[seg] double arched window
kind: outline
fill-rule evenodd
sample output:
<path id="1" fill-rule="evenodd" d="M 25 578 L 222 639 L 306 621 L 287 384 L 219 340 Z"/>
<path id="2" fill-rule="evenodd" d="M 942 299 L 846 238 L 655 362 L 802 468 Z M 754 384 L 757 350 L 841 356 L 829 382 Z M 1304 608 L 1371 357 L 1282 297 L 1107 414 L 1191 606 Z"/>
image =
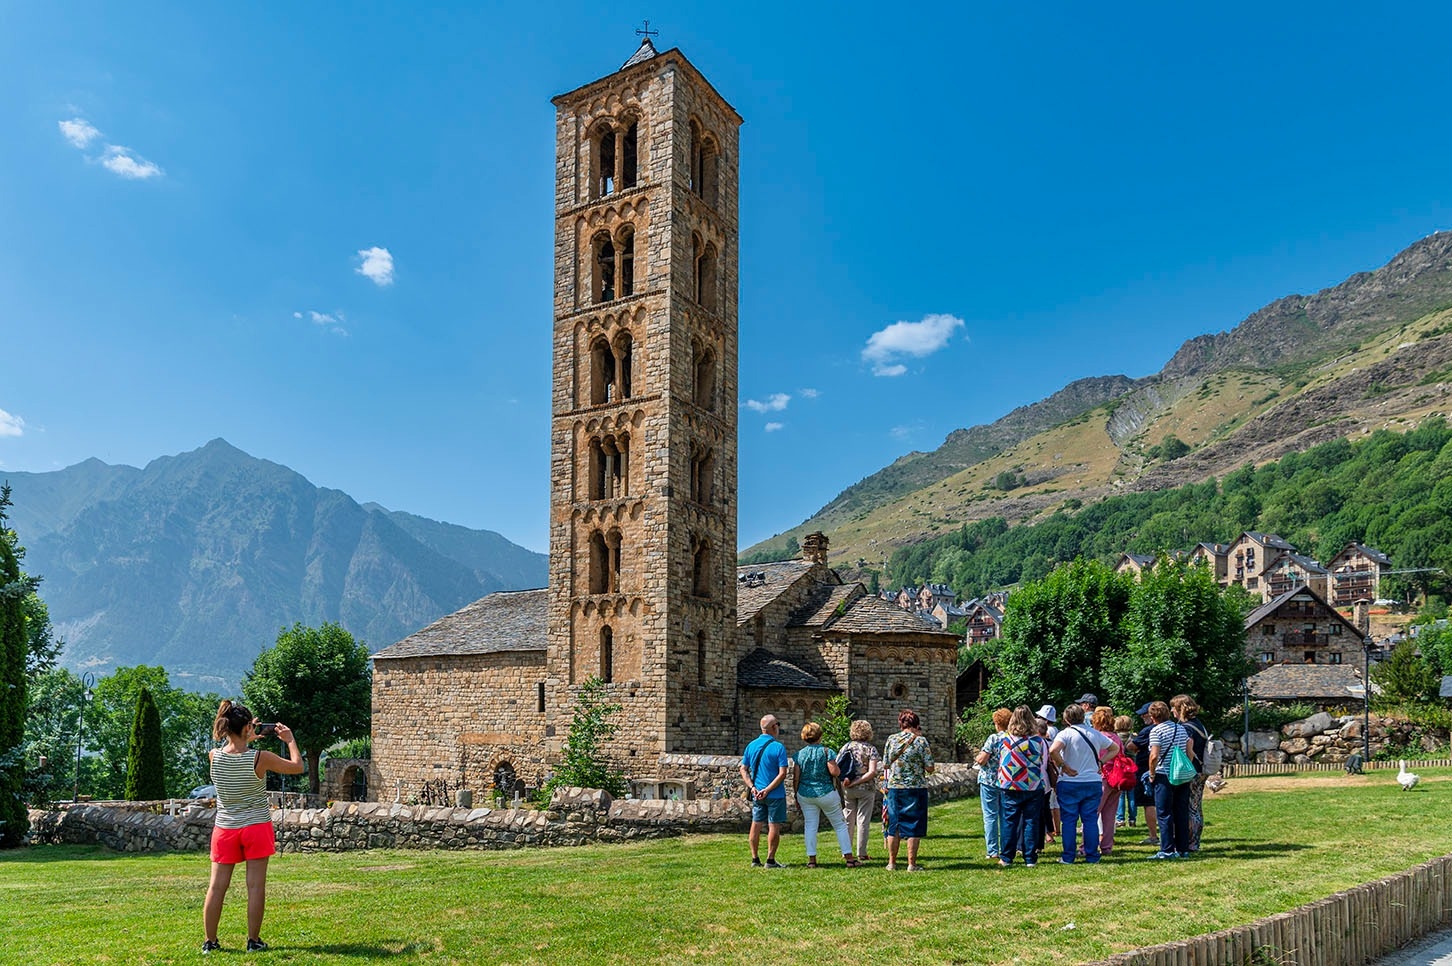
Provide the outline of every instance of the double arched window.
<path id="1" fill-rule="evenodd" d="M 602 405 L 630 398 L 632 394 L 633 339 L 628 329 L 617 334 L 613 343 L 601 335 L 590 344 L 590 405 Z"/>
<path id="2" fill-rule="evenodd" d="M 619 228 L 613 238 L 608 231 L 599 231 L 592 237 L 590 246 L 591 254 L 592 300 L 596 303 L 606 302 L 634 294 L 634 263 L 635 232 L 633 225 L 624 225 Z"/>
<path id="3" fill-rule="evenodd" d="M 607 436 L 603 438 L 594 438 L 590 440 L 589 498 L 593 500 L 616 499 L 622 498 L 629 495 L 629 435 L 623 433 L 617 436 Z"/>
<path id="4" fill-rule="evenodd" d="M 718 311 L 717 297 L 718 281 L 718 254 L 714 243 L 703 240 L 699 234 L 692 235 L 693 256 L 693 296 L 695 301 L 704 308 L 710 311 Z"/>
<path id="5" fill-rule="evenodd" d="M 612 529 L 607 532 L 597 530 L 592 533 L 590 538 L 589 589 L 590 594 L 609 594 L 618 593 L 621 562 L 621 535 L 619 529 Z"/>
<path id="6" fill-rule="evenodd" d="M 599 122 L 593 129 L 590 139 L 592 176 L 591 183 L 591 198 L 599 199 L 635 186 L 638 180 L 638 120 L 632 116 L 613 124 L 607 120 Z"/>
<path id="7" fill-rule="evenodd" d="M 690 123 L 690 190 L 712 207 L 717 207 L 718 197 L 720 150 L 716 139 L 694 119 Z"/>

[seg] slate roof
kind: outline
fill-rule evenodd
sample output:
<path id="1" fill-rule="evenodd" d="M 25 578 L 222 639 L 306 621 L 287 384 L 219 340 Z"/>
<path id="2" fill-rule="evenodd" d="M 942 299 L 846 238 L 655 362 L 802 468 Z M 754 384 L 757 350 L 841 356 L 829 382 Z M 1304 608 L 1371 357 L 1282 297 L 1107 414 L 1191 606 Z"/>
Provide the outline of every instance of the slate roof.
<path id="1" fill-rule="evenodd" d="M 1301 585 L 1285 592 L 1262 605 L 1246 617 L 1244 626 L 1248 631 L 1270 617 L 1285 603 L 1297 595 L 1308 595 L 1321 603 L 1328 613 L 1332 614 L 1348 628 L 1358 641 L 1362 638 L 1361 631 L 1350 621 L 1333 608 L 1317 593 L 1307 585 Z"/>
<path id="2" fill-rule="evenodd" d="M 1352 552 L 1359 552 L 1381 566 L 1390 567 L 1392 562 L 1387 556 L 1379 551 L 1353 541 L 1349 543 L 1334 557 L 1332 562 Z"/>
<path id="3" fill-rule="evenodd" d="M 1273 560 L 1267 571 L 1272 569 L 1283 560 L 1291 560 L 1308 573 L 1313 574 L 1324 574 L 1328 573 L 1327 569 L 1314 559 L 1302 554 L 1291 552 L 1283 552 Z"/>
<path id="4" fill-rule="evenodd" d="M 645 36 L 638 50 L 622 65 L 621 70 L 646 61 L 658 56 L 658 52 L 649 37 Z"/>
<path id="5" fill-rule="evenodd" d="M 1363 694 L 1361 677 L 1354 666 L 1323 664 L 1283 664 L 1269 666 L 1249 678 L 1251 697 L 1261 700 L 1280 700 L 1313 699 L 1334 700 L 1361 699 Z"/>
<path id="6" fill-rule="evenodd" d="M 756 648 L 738 663 L 737 670 L 738 686 L 750 688 L 779 688 L 836 690 L 833 686 L 823 682 L 808 672 L 786 660 L 778 657 L 763 648 Z"/>
<path id="7" fill-rule="evenodd" d="M 860 585 L 856 584 L 835 585 L 819 584 L 814 590 L 807 605 L 792 614 L 786 625 L 790 627 L 819 627 L 827 625 L 836 616 L 839 606 L 845 612 L 852 604 L 848 603 L 854 593 L 858 593 Z"/>
<path id="8" fill-rule="evenodd" d="M 1287 551 L 1294 551 L 1295 547 L 1278 535 L 1252 531 L 1246 531 L 1243 535 L 1264 546 Z"/>
<path id="9" fill-rule="evenodd" d="M 422 629 L 373 655 L 373 660 L 444 655 L 479 655 L 510 652 L 545 651 L 547 647 L 547 588 L 490 594 L 428 625 Z"/>
<path id="10" fill-rule="evenodd" d="M 925 619 L 914 613 L 909 613 L 886 601 L 868 595 L 855 600 L 844 615 L 830 624 L 830 630 L 857 633 L 924 633 L 940 635 L 956 642 L 957 636 L 943 630 L 934 619 Z"/>
<path id="11" fill-rule="evenodd" d="M 799 559 L 795 560 L 741 566 L 737 567 L 737 622 L 742 625 L 754 617 L 762 608 L 768 605 L 796 581 L 806 575 L 814 565 L 811 561 Z M 761 580 L 743 580 L 751 575 L 761 575 Z"/>

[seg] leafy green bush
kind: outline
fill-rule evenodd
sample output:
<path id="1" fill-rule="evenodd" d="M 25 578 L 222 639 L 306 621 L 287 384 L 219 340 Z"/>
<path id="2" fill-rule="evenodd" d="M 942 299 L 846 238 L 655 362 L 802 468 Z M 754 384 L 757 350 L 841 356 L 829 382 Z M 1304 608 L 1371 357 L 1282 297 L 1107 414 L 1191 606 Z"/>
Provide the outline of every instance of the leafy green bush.
<path id="1" fill-rule="evenodd" d="M 561 762 L 554 775 L 540 791 L 546 803 L 553 789 L 564 787 L 601 789 L 616 797 L 622 796 L 626 790 L 622 772 L 609 766 L 600 756 L 600 746 L 617 731 L 618 725 L 608 719 L 621 710 L 621 705 L 607 701 L 604 681 L 593 676 L 583 686 L 577 699 L 570 728 L 564 745 Z"/>
<path id="2" fill-rule="evenodd" d="M 985 702 L 981 701 L 963 710 L 955 727 L 955 744 L 967 750 L 970 755 L 976 752 L 994 729 L 991 715 L 994 709 Z"/>

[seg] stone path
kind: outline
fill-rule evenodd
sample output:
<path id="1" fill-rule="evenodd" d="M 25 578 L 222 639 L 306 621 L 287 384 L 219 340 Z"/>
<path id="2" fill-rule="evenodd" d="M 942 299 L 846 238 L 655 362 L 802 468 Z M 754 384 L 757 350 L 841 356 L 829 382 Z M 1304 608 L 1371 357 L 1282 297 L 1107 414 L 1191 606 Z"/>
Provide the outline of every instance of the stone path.
<path id="1" fill-rule="evenodd" d="M 1390 956 L 1377 961 L 1373 966 L 1452 966 L 1452 928 L 1427 936 L 1422 940 Z"/>

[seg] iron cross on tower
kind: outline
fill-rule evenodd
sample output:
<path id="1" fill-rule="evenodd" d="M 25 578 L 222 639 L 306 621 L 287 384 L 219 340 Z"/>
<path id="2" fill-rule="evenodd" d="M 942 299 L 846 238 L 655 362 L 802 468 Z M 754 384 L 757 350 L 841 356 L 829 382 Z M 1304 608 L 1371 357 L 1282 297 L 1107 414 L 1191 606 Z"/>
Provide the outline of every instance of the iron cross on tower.
<path id="1" fill-rule="evenodd" d="M 654 36 L 659 36 L 659 30 L 650 30 L 648 18 L 644 22 L 644 28 L 635 28 L 635 34 L 647 38 Z"/>

